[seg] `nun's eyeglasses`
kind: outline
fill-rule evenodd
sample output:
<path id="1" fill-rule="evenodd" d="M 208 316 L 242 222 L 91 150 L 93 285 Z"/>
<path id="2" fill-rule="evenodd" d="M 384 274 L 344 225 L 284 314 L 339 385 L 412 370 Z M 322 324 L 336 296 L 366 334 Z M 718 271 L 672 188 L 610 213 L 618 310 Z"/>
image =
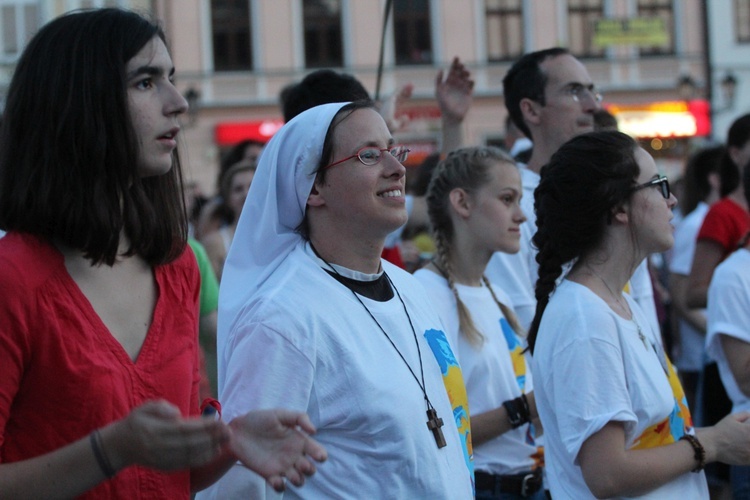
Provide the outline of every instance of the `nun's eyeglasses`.
<path id="1" fill-rule="evenodd" d="M 396 160 L 402 163 L 408 158 L 409 149 L 402 145 L 398 145 L 390 148 L 380 148 L 372 146 L 369 146 L 362 148 L 355 154 L 327 165 L 322 169 L 324 170 L 349 160 L 356 157 L 361 163 L 367 166 L 372 166 L 377 164 L 382 160 L 383 154 L 386 152 L 393 156 Z"/>
<path id="2" fill-rule="evenodd" d="M 650 187 L 654 186 L 658 186 L 662 195 L 665 199 L 669 199 L 671 193 L 667 176 L 662 176 L 645 183 L 637 186 L 633 188 L 633 192 Z"/>

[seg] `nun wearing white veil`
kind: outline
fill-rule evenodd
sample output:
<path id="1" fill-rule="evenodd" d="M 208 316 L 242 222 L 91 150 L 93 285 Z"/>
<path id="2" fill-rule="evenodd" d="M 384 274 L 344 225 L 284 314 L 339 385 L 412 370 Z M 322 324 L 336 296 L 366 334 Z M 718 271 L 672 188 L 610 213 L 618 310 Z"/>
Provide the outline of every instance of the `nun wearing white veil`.
<path id="1" fill-rule="evenodd" d="M 473 479 L 466 395 L 461 374 L 438 317 L 427 302 L 420 284 L 409 274 L 380 259 L 386 235 L 405 222 L 403 164 L 408 150 L 395 144 L 384 121 L 369 102 L 324 104 L 302 113 L 278 131 L 263 151 L 226 263 L 220 294 L 218 344 L 220 397 L 226 419 L 253 409 L 281 407 L 307 412 L 318 431 L 316 439 L 327 448 L 329 458 L 301 490 L 290 486 L 285 495 L 294 498 L 356 498 L 364 493 L 381 498 L 472 498 Z M 238 495 L 252 491 L 253 473 L 238 466 L 220 482 L 218 489 Z"/>

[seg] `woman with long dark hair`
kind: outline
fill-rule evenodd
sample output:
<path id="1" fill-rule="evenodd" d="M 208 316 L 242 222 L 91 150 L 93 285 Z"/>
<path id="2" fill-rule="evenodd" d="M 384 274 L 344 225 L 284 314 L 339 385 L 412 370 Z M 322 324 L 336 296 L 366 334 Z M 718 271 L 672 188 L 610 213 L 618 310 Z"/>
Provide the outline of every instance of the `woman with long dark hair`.
<path id="1" fill-rule="evenodd" d="M 284 476 L 298 486 L 315 469 L 307 453 L 322 460 L 325 451 L 305 434 L 314 430 L 304 413 L 273 411 L 244 414 L 228 423 L 199 416 L 198 309 L 199 277 L 195 257 L 186 247 L 187 221 L 181 190 L 180 162 L 176 151 L 180 117 L 188 105 L 173 83 L 174 67 L 159 25 L 135 13 L 112 8 L 66 14 L 47 24 L 33 37 L 18 63 L 8 93 L 0 142 L 0 227 L 9 232 L 0 243 L 0 498 L 184 498 L 214 481 L 238 459 L 267 479 L 276 488 L 283 489 Z"/>
<path id="2" fill-rule="evenodd" d="M 750 426 L 744 424 L 750 414 L 731 415 L 712 428 L 694 429 L 682 389 L 659 338 L 634 300 L 622 291 L 635 269 L 649 254 L 667 250 L 673 245 L 672 210 L 676 203 L 666 177 L 659 175 L 653 159 L 628 136 L 618 132 L 597 132 L 576 137 L 561 147 L 543 170 L 535 196 L 538 230 L 533 240 L 538 249 L 539 277 L 536 287 L 537 308 L 528 339 L 533 355 L 536 403 L 545 431 L 545 458 L 553 498 L 633 497 L 656 498 L 709 498 L 703 466 L 708 462 L 750 463 Z"/>

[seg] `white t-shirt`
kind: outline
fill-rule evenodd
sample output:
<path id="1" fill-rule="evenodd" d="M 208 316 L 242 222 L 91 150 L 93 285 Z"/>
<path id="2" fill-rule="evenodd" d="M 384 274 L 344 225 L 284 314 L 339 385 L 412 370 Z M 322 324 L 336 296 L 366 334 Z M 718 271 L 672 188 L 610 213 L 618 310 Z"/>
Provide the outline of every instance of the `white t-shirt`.
<path id="1" fill-rule="evenodd" d="M 522 326 L 528 330 L 535 314 L 536 304 L 534 289 L 538 276 L 538 265 L 535 260 L 536 250 L 532 242 L 532 238 L 536 231 L 536 218 L 534 210 L 534 191 L 540 182 L 540 176 L 519 163 L 523 195 L 519 204 L 528 220 L 520 226 L 520 251 L 514 254 L 495 252 L 488 263 L 485 273 L 489 280 L 507 293 L 513 304 L 514 310 Z"/>
<path id="2" fill-rule="evenodd" d="M 534 192 L 540 181 L 540 176 L 519 163 L 523 193 L 521 207 L 528 220 L 520 226 L 520 251 L 514 255 L 501 252 L 494 253 L 486 268 L 485 273 L 489 280 L 507 293 L 514 305 L 514 310 L 522 326 L 528 331 L 536 311 L 535 285 L 538 279 L 538 265 L 536 261 L 537 250 L 532 241 L 537 229 L 534 207 Z M 649 322 L 656 331 L 660 331 L 651 277 L 645 259 L 635 271 L 630 282 L 629 293 L 644 311 Z"/>
<path id="3" fill-rule="evenodd" d="M 468 308 L 475 326 L 484 336 L 484 343 L 478 347 L 471 344 L 459 331 L 459 323 L 456 300 L 445 278 L 425 269 L 415 271 L 415 276 L 422 282 L 433 305 L 441 314 L 448 338 L 455 351 L 463 373 L 468 394 L 470 411 L 474 416 L 499 408 L 503 402 L 520 396 L 533 390 L 529 359 L 523 353 L 527 343 L 514 333 L 507 320 L 485 286 L 474 287 L 455 285 L 461 300 Z M 542 465 L 541 449 L 535 444 L 533 426 L 527 424 L 474 447 L 474 463 L 476 470 L 497 474 L 517 474 Z M 493 291 L 503 304 L 511 306 L 511 302 L 503 291 L 493 285 Z M 513 360 L 520 361 L 519 377 L 514 373 Z"/>
<path id="4" fill-rule="evenodd" d="M 328 451 L 328 458 L 300 490 L 289 485 L 285 498 L 357 498 L 365 494 L 380 498 L 471 498 L 473 493 L 466 394 L 460 370 L 443 331 L 440 319 L 425 299 L 421 285 L 411 275 L 386 262 L 381 263 L 403 299 L 416 332 L 427 395 L 444 424 L 442 430 L 448 445 L 439 449 L 428 426 L 424 395 L 409 368 L 421 379 L 420 356 L 403 306 L 397 295 L 385 303 L 360 297 L 405 358 L 408 366 L 351 291 L 324 271 L 303 244 L 299 243 L 264 284 L 260 299 L 245 305 L 229 333 L 227 341 L 218 345 L 219 385 L 224 418 L 228 420 L 254 409 L 283 408 L 307 412 L 318 431 L 315 437 Z M 219 481 L 214 490 L 241 492 L 245 482 L 250 493 L 258 477 L 249 471 L 243 474 L 234 472 Z"/>
<path id="5" fill-rule="evenodd" d="M 707 351 L 709 356 L 716 361 L 723 384 L 733 403 L 733 412 L 750 411 L 750 399 L 739 387 L 728 365 L 720 339 L 723 334 L 750 343 L 750 251 L 743 248 L 733 253 L 715 269 L 708 291 L 708 300 Z"/>
<path id="6" fill-rule="evenodd" d="M 674 236 L 675 242 L 672 251 L 672 258 L 670 264 L 670 272 L 678 275 L 689 276 L 691 270 L 696 244 L 696 237 L 709 208 L 708 204 L 701 202 L 693 210 L 676 225 Z M 683 319 L 679 319 L 678 326 L 680 335 L 681 353 L 675 364 L 680 370 L 697 372 L 701 370 L 705 362 L 704 335 Z M 700 311 L 705 314 L 705 308 Z"/>
<path id="7" fill-rule="evenodd" d="M 535 398 L 544 429 L 546 472 L 553 498 L 568 499 L 594 498 L 584 481 L 578 458 L 583 443 L 611 421 L 623 422 L 627 448 L 648 447 L 655 442 L 672 443 L 686 432 L 693 432 L 684 396 L 675 397 L 664 369 L 669 371 L 675 383 L 677 378 L 645 316 L 632 298 L 626 295 L 635 321 L 625 320 L 612 311 L 604 301 L 585 286 L 564 279 L 554 293 L 543 315 L 535 347 L 532 370 L 535 378 Z M 708 491 L 704 473 L 687 473 L 639 498 L 666 499 L 708 498 Z M 642 342 L 638 332 L 639 327 L 645 338 Z M 669 424 L 656 428 L 668 419 Z"/>

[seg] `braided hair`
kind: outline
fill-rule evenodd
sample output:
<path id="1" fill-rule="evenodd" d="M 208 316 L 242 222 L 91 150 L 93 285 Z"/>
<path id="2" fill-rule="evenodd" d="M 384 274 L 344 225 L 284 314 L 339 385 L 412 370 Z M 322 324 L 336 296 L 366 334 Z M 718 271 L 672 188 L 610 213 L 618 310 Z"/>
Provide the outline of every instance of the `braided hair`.
<path id="1" fill-rule="evenodd" d="M 459 296 L 454 280 L 451 250 L 454 234 L 454 229 L 450 213 L 450 193 L 453 189 L 460 188 L 470 194 L 491 181 L 490 168 L 498 162 L 507 162 L 515 167 L 512 158 L 500 149 L 495 147 L 471 147 L 458 149 L 449 153 L 447 157 L 438 164 L 432 176 L 427 192 L 426 199 L 433 237 L 437 252 L 434 264 L 446 279 L 457 303 L 460 330 L 472 345 L 481 346 L 485 338 L 476 327 L 468 309 Z M 482 280 L 511 326 L 520 336 L 524 332 L 512 310 L 497 299 L 486 277 L 482 275 Z"/>
<path id="2" fill-rule="evenodd" d="M 535 315 L 530 328 L 528 340 L 529 348 L 533 352 L 543 313 L 562 273 L 564 265 L 585 257 L 602 243 L 607 226 L 611 224 L 614 210 L 629 198 L 639 172 L 639 168 L 635 158 L 636 142 L 628 135 L 615 131 L 603 131 L 584 134 L 576 137 L 564 144 L 541 170 L 541 181 L 535 192 L 535 206 L 537 229 L 532 241 L 538 251 L 536 260 L 539 265 L 539 275 L 535 290 L 537 303 Z"/>

